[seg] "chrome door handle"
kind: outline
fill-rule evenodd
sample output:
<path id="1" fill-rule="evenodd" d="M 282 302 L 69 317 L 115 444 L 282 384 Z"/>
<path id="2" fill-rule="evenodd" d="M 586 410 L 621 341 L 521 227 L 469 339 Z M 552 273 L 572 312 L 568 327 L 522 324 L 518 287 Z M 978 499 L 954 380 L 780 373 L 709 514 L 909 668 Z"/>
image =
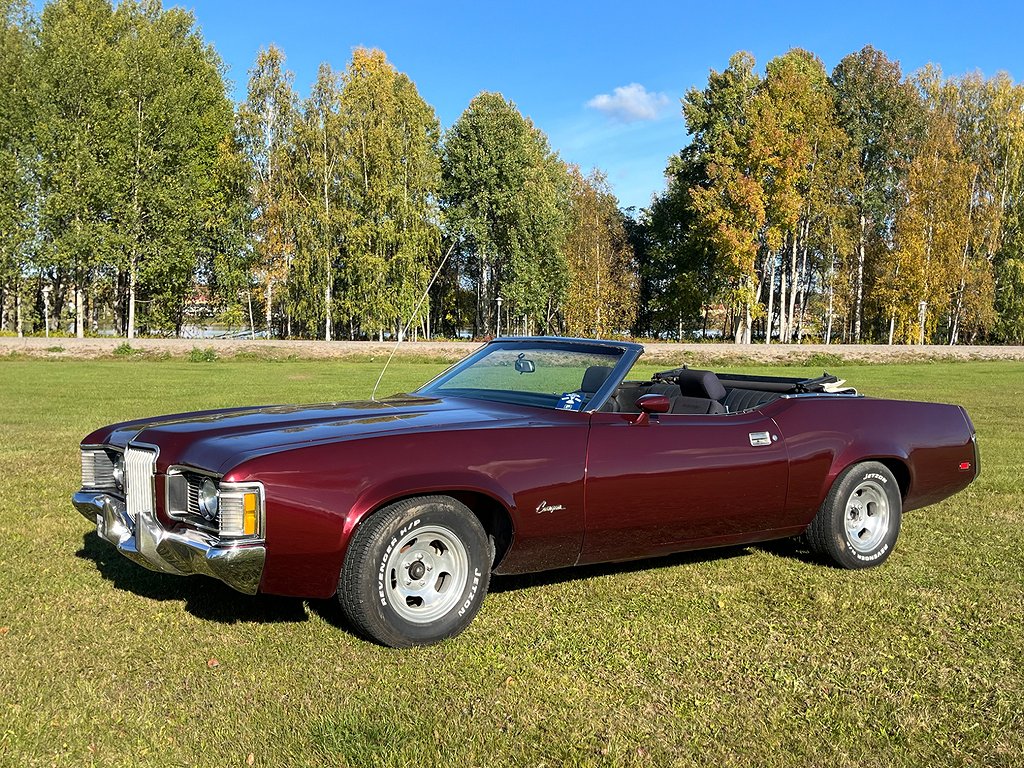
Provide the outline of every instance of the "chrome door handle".
<path id="1" fill-rule="evenodd" d="M 750 445 L 755 447 L 764 446 L 771 446 L 773 439 L 769 432 L 765 431 L 760 432 L 753 432 L 749 433 L 749 437 Z"/>

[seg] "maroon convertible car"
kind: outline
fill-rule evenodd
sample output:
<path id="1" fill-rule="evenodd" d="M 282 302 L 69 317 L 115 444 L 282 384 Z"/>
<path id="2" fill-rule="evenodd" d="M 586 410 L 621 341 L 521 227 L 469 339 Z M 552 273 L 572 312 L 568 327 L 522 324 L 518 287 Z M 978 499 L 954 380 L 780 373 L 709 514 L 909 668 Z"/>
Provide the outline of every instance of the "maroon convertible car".
<path id="1" fill-rule="evenodd" d="M 242 592 L 324 598 L 336 595 L 349 622 L 372 640 L 397 647 L 437 642 L 463 630 L 481 607 L 491 576 L 656 556 L 686 550 L 802 536 L 813 550 L 843 568 L 863 568 L 883 563 L 895 545 L 903 511 L 935 503 L 966 487 L 979 471 L 975 429 L 962 406 L 865 398 L 828 375 L 813 379 L 728 375 L 678 367 L 638 382 L 625 377 L 644 349 L 635 343 L 554 338 L 503 338 L 491 342 L 413 393 L 376 401 L 240 408 L 164 416 L 111 425 L 91 433 L 81 445 L 82 484 L 73 504 L 119 552 L 147 568 L 171 574 L 207 574 Z"/>

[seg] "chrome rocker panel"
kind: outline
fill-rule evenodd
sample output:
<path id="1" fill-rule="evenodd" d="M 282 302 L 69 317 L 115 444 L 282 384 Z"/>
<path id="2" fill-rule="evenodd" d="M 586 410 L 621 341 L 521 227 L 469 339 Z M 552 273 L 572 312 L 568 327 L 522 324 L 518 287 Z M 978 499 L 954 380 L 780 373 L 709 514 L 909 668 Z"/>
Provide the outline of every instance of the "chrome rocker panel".
<path id="1" fill-rule="evenodd" d="M 199 532 L 178 533 L 167 531 L 149 514 L 142 514 L 134 526 L 127 513 L 125 502 L 104 492 L 81 490 L 73 495 L 73 505 L 87 519 L 96 524 L 98 536 L 114 545 L 119 552 L 131 560 L 151 570 L 177 575 L 189 575 L 198 574 L 210 576 L 245 594 L 256 594 L 263 572 L 267 550 L 261 545 L 239 546 L 220 546 L 214 539 Z"/>

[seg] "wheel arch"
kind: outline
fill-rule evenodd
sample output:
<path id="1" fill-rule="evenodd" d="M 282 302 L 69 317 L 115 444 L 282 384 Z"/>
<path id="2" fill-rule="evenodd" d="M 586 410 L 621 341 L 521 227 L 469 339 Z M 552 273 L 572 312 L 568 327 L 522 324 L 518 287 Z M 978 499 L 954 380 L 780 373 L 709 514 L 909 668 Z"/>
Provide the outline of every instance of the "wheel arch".
<path id="1" fill-rule="evenodd" d="M 875 458 L 864 459 L 863 461 L 876 461 L 890 470 L 897 482 L 901 495 L 901 499 L 905 501 L 910 491 L 911 479 L 911 471 L 908 463 L 901 459 L 892 457 L 879 457 Z"/>
<path id="2" fill-rule="evenodd" d="M 492 541 L 493 553 L 492 570 L 498 567 L 511 548 L 516 533 L 509 502 L 493 491 L 473 487 L 432 485 L 428 487 L 412 488 L 382 495 L 371 503 L 360 506 L 359 510 L 353 509 L 353 513 L 346 521 L 342 562 L 353 535 L 361 524 L 382 510 L 396 503 L 414 498 L 444 496 L 454 499 L 467 507 L 478 519 Z"/>
<path id="3" fill-rule="evenodd" d="M 897 482 L 900 492 L 901 500 L 905 501 L 910 491 L 912 480 L 912 472 L 908 459 L 902 456 L 890 454 L 851 457 L 842 464 L 838 462 L 834 465 L 826 486 L 821 495 L 822 503 L 831 489 L 842 475 L 855 466 L 867 462 L 878 462 L 890 470 Z"/>

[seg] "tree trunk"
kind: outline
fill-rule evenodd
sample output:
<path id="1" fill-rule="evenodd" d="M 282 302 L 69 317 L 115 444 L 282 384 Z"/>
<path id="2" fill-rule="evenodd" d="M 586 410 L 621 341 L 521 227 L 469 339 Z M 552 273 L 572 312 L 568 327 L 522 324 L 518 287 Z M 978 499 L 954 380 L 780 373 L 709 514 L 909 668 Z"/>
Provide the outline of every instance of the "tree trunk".
<path id="1" fill-rule="evenodd" d="M 128 283 L 128 310 L 126 335 L 127 339 L 134 339 L 136 330 L 135 325 L 136 301 L 136 255 L 133 253 L 129 268 Z"/>
<path id="2" fill-rule="evenodd" d="M 863 279 L 865 263 L 865 240 L 866 218 L 862 213 L 860 219 L 860 227 L 858 247 L 857 277 L 855 288 L 855 300 L 853 324 L 853 343 L 859 343 L 861 338 L 861 327 L 863 292 Z"/>
<path id="3" fill-rule="evenodd" d="M 788 308 L 784 306 L 779 308 L 787 314 L 786 333 L 785 341 L 790 343 L 793 339 L 796 301 L 799 284 L 799 280 L 797 267 L 798 259 L 798 243 L 799 239 L 798 230 L 793 233 L 792 240 L 789 271 L 790 281 L 790 291 Z"/>
<path id="4" fill-rule="evenodd" d="M 327 282 L 325 286 L 325 314 L 324 337 L 324 341 L 331 341 L 332 294 L 331 275 L 328 275 Z"/>
<path id="5" fill-rule="evenodd" d="M 786 343 L 786 316 L 787 294 L 787 271 L 783 262 L 780 266 L 779 273 L 780 277 L 779 298 L 779 305 L 780 309 L 779 316 L 779 332 L 778 336 L 780 343 Z M 783 251 L 780 255 L 780 259 L 784 259 Z"/>
<path id="6" fill-rule="evenodd" d="M 75 291 L 76 329 L 76 338 L 84 338 L 85 309 L 84 306 L 84 295 L 80 286 L 76 284 Z"/>
<path id="7" fill-rule="evenodd" d="M 272 309 L 273 287 L 273 280 L 268 276 L 265 295 L 265 318 L 267 338 L 272 338 Z"/>
<path id="8" fill-rule="evenodd" d="M 770 268 L 769 277 L 767 283 L 768 300 L 767 305 L 767 312 L 765 320 L 765 338 L 764 343 L 767 345 L 771 343 L 773 315 L 774 307 L 774 287 L 776 267 L 776 260 L 769 250 Z"/>
<path id="9" fill-rule="evenodd" d="M 829 286 L 827 316 L 827 323 L 825 339 L 825 345 L 831 344 L 831 340 L 834 318 L 834 283 L 835 261 L 835 255 L 833 251 L 830 258 L 829 273 Z"/>
<path id="10" fill-rule="evenodd" d="M 15 301 L 15 315 L 17 338 L 23 338 L 23 318 L 22 297 L 20 287 L 20 285 L 16 286 Z"/>
<path id="11" fill-rule="evenodd" d="M 796 320 L 796 343 L 802 343 L 807 296 L 810 291 L 810 285 L 811 277 L 808 265 L 808 241 L 810 224 L 808 219 L 805 223 L 803 235 L 803 241 L 801 251 L 801 259 L 800 274 L 798 282 L 799 288 L 799 295 L 797 303 L 798 313 Z"/>

